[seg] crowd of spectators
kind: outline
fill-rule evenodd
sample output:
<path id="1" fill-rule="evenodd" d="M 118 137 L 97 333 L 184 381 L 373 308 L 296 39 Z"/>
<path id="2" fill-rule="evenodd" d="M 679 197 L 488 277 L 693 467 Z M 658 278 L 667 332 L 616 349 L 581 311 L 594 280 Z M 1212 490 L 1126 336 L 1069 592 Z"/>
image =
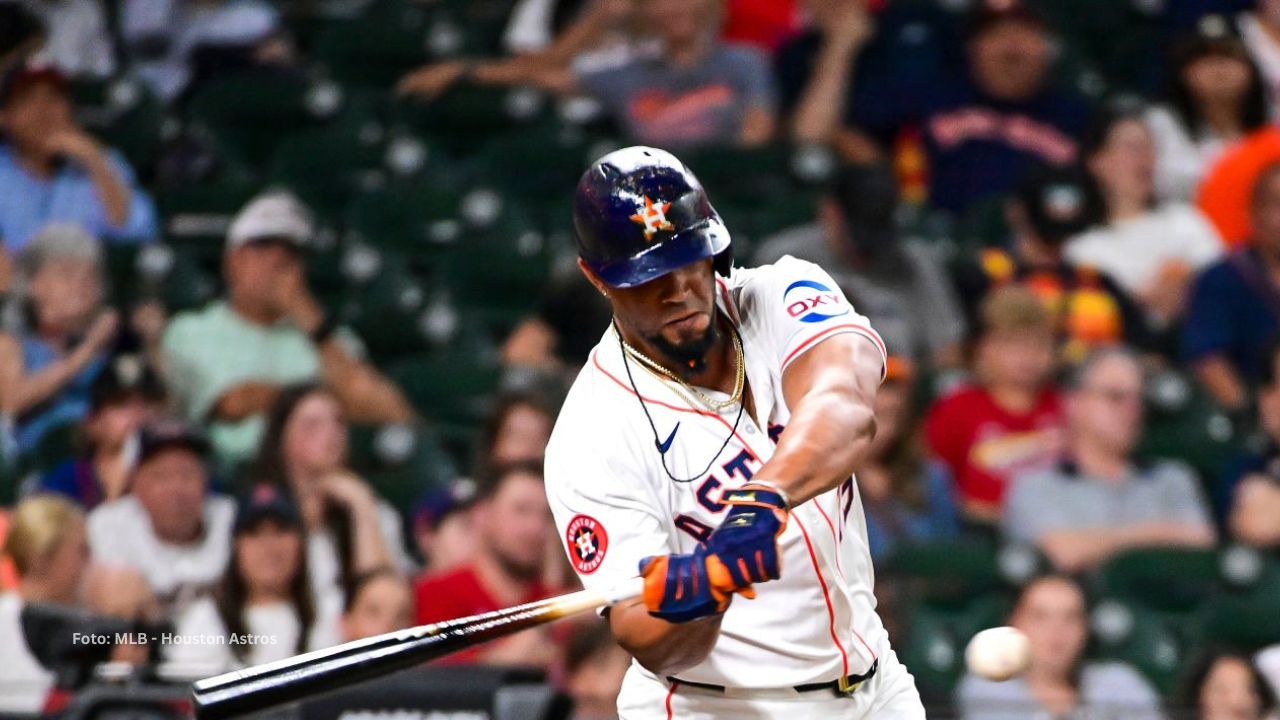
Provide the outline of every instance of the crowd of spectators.
<path id="1" fill-rule="evenodd" d="M 435 52 L 382 87 L 359 89 L 400 107 L 441 106 L 459 89 L 532 88 L 563 101 L 585 101 L 614 138 L 687 152 L 760 153 L 774 148 L 831 163 L 807 216 L 736 243 L 739 264 L 769 263 L 789 255 L 820 263 L 883 335 L 891 355 L 876 407 L 879 432 L 857 477 L 871 552 L 894 599 L 893 559 L 900 548 L 976 540 L 1030 548 L 1047 572 L 1019 586 L 1006 620 L 1031 638 L 1032 667 L 1011 683 L 961 678 L 952 699 L 961 717 L 1275 718 L 1280 645 L 1205 646 L 1173 693 L 1123 662 L 1097 660 L 1090 647 L 1093 578 L 1114 559 L 1143 548 L 1248 548 L 1263 564 L 1280 562 L 1280 92 L 1280 0 L 1137 2 L 1122 14 L 1149 57 L 1131 67 L 1091 45 L 1087 12 L 1066 0 L 773 0 L 511 0 L 492 57 Z M 71 606 L 131 623 L 168 623 L 180 638 L 269 637 L 271 642 L 119 645 L 103 660 L 170 663 L 197 677 L 401 628 L 541 599 L 576 587 L 543 495 L 541 459 L 557 413 L 555 397 L 581 366 L 608 320 L 607 309 L 583 279 L 554 273 L 492 341 L 507 378 L 539 377 L 505 389 L 446 447 L 452 478 L 397 477 L 411 487 L 380 485 L 357 435 L 369 427 L 421 437 L 456 420 L 422 398 L 329 302 L 324 278 L 337 263 L 324 227 L 340 209 L 310 206 L 262 172 L 209 253 L 221 281 L 206 303 L 183 308 L 111 282 L 113 249 L 165 247 L 172 229 L 163 207 L 165 158 L 143 169 L 87 129 L 72 87 L 125 76 L 177 118 L 207 86 L 225 78 L 312 79 L 320 70 L 313 42 L 292 22 L 326 3 L 253 0 L 0 0 L 0 489 L 0 712 L 36 713 L 69 682 L 25 636 L 24 607 Z M 444 662 L 537 666 L 577 701 L 578 718 L 608 717 L 628 659 L 597 621 L 522 633 L 448 658 Z M 1226 460 L 1206 462 L 1160 437 L 1160 415 L 1203 406 L 1195 435 L 1226 438 Z M 367 0 L 336 11 L 355 18 L 386 5 L 420 10 L 452 0 Z M 782 202 L 762 187 L 751 201 L 760 209 Z M 458 180 L 429 162 L 427 184 Z"/>

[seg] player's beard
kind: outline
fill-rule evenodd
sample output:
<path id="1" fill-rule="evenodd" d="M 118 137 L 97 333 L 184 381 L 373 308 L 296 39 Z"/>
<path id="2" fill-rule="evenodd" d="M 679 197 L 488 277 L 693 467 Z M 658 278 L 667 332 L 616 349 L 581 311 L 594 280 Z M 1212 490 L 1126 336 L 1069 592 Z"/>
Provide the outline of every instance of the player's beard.
<path id="1" fill-rule="evenodd" d="M 676 343 L 671 342 L 659 333 L 646 337 L 647 341 L 678 368 L 678 372 L 687 379 L 699 375 L 706 369 L 708 354 L 720 340 L 718 325 L 714 316 L 702 336 Z"/>

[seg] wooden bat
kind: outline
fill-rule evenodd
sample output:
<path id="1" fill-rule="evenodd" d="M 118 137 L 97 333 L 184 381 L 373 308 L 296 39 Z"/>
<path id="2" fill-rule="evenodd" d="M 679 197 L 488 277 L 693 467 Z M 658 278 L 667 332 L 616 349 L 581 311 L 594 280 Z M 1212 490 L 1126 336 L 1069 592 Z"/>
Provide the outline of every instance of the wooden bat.
<path id="1" fill-rule="evenodd" d="M 585 590 L 488 613 L 404 629 L 200 680 L 192 685 L 194 712 L 199 720 L 218 720 L 269 708 L 345 687 L 429 661 L 468 647 L 586 611 L 631 600 L 641 595 L 644 586 L 642 578 L 633 578 L 601 591 Z"/>

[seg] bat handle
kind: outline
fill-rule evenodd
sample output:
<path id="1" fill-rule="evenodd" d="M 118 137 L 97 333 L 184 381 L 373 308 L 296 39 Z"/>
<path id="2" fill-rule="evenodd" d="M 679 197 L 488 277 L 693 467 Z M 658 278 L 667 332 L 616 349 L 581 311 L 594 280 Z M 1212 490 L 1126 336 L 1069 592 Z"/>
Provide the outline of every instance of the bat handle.
<path id="1" fill-rule="evenodd" d="M 604 605 L 611 606 L 637 598 L 642 596 L 644 588 L 644 577 L 634 577 L 619 582 L 601 591 L 600 595 L 604 601 Z"/>

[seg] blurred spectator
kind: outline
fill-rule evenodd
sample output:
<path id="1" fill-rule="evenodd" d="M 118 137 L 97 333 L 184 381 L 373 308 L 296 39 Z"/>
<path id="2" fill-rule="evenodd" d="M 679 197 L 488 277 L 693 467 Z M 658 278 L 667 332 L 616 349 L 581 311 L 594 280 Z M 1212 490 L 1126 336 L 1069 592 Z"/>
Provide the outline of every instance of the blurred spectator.
<path id="1" fill-rule="evenodd" d="M 0 665 L 4 670 L 0 683 L 0 713 L 36 714 L 42 709 L 46 695 L 54 684 L 54 674 L 39 663 L 28 645 L 21 622 L 23 605 L 30 603 L 76 604 L 89 557 L 82 511 L 65 499 L 50 495 L 37 495 L 24 500 L 15 508 L 2 552 L 14 561 L 20 581 L 17 591 L 0 593 Z"/>
<path id="2" fill-rule="evenodd" d="M 231 70 L 272 68 L 292 65 L 296 53 L 282 30 L 280 14 L 270 3 L 259 0 L 123 0 L 120 11 L 120 32 L 134 71 L 165 101 L 174 100 L 192 81 Z"/>
<path id="3" fill-rule="evenodd" d="M 1257 418 L 1261 446 L 1248 449 L 1231 463 L 1219 488 L 1221 506 L 1230 505 L 1229 528 L 1233 539 L 1259 547 L 1280 546 L 1280 343 L 1273 343 L 1268 350 L 1256 396 Z"/>
<path id="4" fill-rule="evenodd" d="M 89 409 L 81 429 L 83 452 L 79 457 L 66 459 L 40 478 L 37 491 L 63 494 L 87 510 L 122 497 L 128 490 L 129 476 L 132 468 L 135 434 L 139 427 L 160 417 L 164 409 L 164 391 L 154 373 L 134 355 L 120 355 L 113 359 L 95 379 L 89 390 Z"/>
<path id="5" fill-rule="evenodd" d="M 228 565 L 236 508 L 233 499 L 209 493 L 210 480 L 205 462 L 209 447 L 204 438 L 178 421 L 162 420 L 143 427 L 139 434 L 137 455 L 128 496 L 98 506 L 88 516 L 89 543 L 96 561 L 108 567 L 129 567 L 141 573 L 166 610 L 173 613 L 213 587 Z"/>
<path id="6" fill-rule="evenodd" d="M 981 314 L 981 334 L 975 346 L 973 368 L 976 383 L 959 388 L 936 401 L 927 414 L 925 428 L 929 450 L 948 467 L 955 480 L 960 509 L 967 519 L 983 524 L 995 524 L 1000 516 L 1006 488 L 1015 473 L 1050 466 L 1059 455 L 1062 445 L 1062 421 L 1058 393 L 1050 382 L 1054 365 L 1054 320 L 1040 300 L 1026 288 L 1011 286 L 994 290 L 983 303 Z"/>
<path id="7" fill-rule="evenodd" d="M 1226 247 L 1230 250 L 1241 249 L 1248 244 L 1253 234 L 1251 196 L 1257 181 L 1267 168 L 1280 161 L 1280 128 L 1268 124 L 1226 148 L 1219 159 L 1210 167 L 1197 193 L 1196 202 L 1202 211 L 1216 227 Z"/>
<path id="8" fill-rule="evenodd" d="M 411 589 L 403 576 L 393 569 L 384 566 L 359 575 L 350 584 L 346 594 L 346 601 L 340 624 L 343 643 L 383 634 L 410 626 L 413 619 L 413 598 Z"/>
<path id="9" fill-rule="evenodd" d="M 962 363 L 961 343 L 965 336 L 965 320 L 937 246 L 922 240 L 902 238 L 897 228 L 898 188 L 891 167 L 877 163 L 848 166 L 841 171 L 829 195 L 822 203 L 816 222 L 784 232 L 764 242 L 754 256 L 756 264 L 770 264 L 789 254 L 824 267 L 859 310 L 870 319 L 885 340 L 888 350 L 934 369 L 958 368 Z"/>
<path id="10" fill-rule="evenodd" d="M 1158 196 L 1164 200 L 1187 201 L 1193 198 L 1202 179 L 1228 146 L 1267 122 L 1266 90 L 1261 76 L 1227 18 L 1219 15 L 1209 15 L 1201 19 L 1190 36 L 1182 39 L 1175 47 L 1169 74 L 1170 84 L 1165 104 L 1153 108 L 1146 114 L 1156 148 L 1155 186 Z"/>
<path id="11" fill-rule="evenodd" d="M 474 482 L 465 478 L 456 481 L 446 488 L 432 491 L 420 501 L 415 511 L 413 526 L 416 545 L 424 563 L 422 575 L 436 575 L 469 561 L 474 551 L 473 532 L 470 510 L 476 491 Z"/>
<path id="12" fill-rule="evenodd" d="M 1202 272 L 1193 285 L 1183 333 L 1182 356 L 1214 399 L 1225 408 L 1238 411 L 1246 406 L 1248 389 L 1262 375 L 1267 344 L 1280 332 L 1280 161 L 1266 169 L 1258 178 L 1251 195 L 1253 233 L 1250 247 L 1239 250 Z"/>
<path id="13" fill-rule="evenodd" d="M 725 0 L 725 21 L 721 37 L 727 42 L 753 45 L 770 54 L 774 53 L 799 30 L 801 0 L 775 0 L 771 2 L 758 2 L 754 0 Z"/>
<path id="14" fill-rule="evenodd" d="M 1197 720 L 1270 720 L 1277 707 L 1276 695 L 1262 674 L 1245 655 L 1228 652 L 1209 652 L 1192 665 L 1187 681 L 1181 689 L 1180 706 L 1193 711 Z"/>
<path id="15" fill-rule="evenodd" d="M 502 355 L 504 364 L 553 370 L 561 366 L 577 371 L 587 360 L 591 351 L 599 341 L 603 329 L 608 327 L 612 319 L 610 306 L 575 266 L 572 271 L 551 277 L 534 313 L 520 322 L 503 344 Z"/>
<path id="16" fill-rule="evenodd" d="M 489 467 L 499 467 L 529 463 L 541 463 L 556 418 L 557 408 L 535 391 L 511 392 L 499 398 L 482 435 L 482 463 Z"/>
<path id="17" fill-rule="evenodd" d="M 349 434 L 341 406 L 333 390 L 312 383 L 283 389 L 272 408 L 258 456 L 249 472 L 252 482 L 274 484 L 286 492 L 298 506 L 307 536 L 307 559 L 317 607 L 343 599 L 344 585 L 352 578 L 379 567 L 390 566 L 407 575 L 413 567 L 406 553 L 399 514 L 347 467 Z"/>
<path id="18" fill-rule="evenodd" d="M 465 79 L 484 84 L 534 84 L 564 93 L 582 91 L 598 100 L 634 141 L 661 146 L 716 145 L 756 145 L 771 139 L 775 129 L 776 91 L 767 58 L 754 49 L 726 44 L 717 39 L 723 23 L 723 0 L 652 0 L 638 5 L 636 23 L 654 42 L 637 46 L 634 51 L 601 63 L 571 63 L 571 57 L 524 57 L 481 64 L 453 61 L 425 67 L 403 78 L 398 87 L 401 92 L 432 97 L 459 80 Z"/>
<path id="19" fill-rule="evenodd" d="M 1196 208 L 1181 201 L 1158 203 L 1154 191 L 1156 156 L 1151 134 L 1139 108 L 1116 108 L 1103 114 L 1085 140 L 1081 154 L 1101 195 L 1102 226 L 1067 241 L 1065 256 L 1077 265 L 1094 267 L 1112 277 L 1122 289 L 1141 303 L 1155 326 L 1166 326 L 1183 313 L 1188 286 L 1195 272 L 1222 256 L 1222 245 L 1213 227 Z"/>
<path id="20" fill-rule="evenodd" d="M 1066 576 L 1050 575 L 1032 580 L 1022 588 L 1008 623 L 1025 633 L 1030 641 L 1030 664 L 1026 671 L 1010 680 L 997 682 L 966 674 L 956 689 L 956 700 L 962 720 L 1024 720 L 1028 718 L 1124 718 L 1128 720 L 1161 718 L 1159 697 L 1139 673 L 1129 666 L 1119 662 L 1086 662 L 1084 656 L 1088 633 L 1086 596 L 1078 582 Z"/>
<path id="21" fill-rule="evenodd" d="M 113 75 L 116 63 L 114 41 L 101 0 L 19 0 L 39 18 L 47 30 L 47 36 L 40 50 L 41 56 L 46 58 L 63 73 L 69 77 L 99 79 Z"/>
<path id="22" fill-rule="evenodd" d="M 1136 347 L 1147 347 L 1151 342 L 1145 318 L 1135 302 L 1107 276 L 1090 267 L 1077 265 L 1062 256 L 1065 239 L 1086 229 L 1091 212 L 1092 194 L 1080 170 L 1043 168 L 1029 174 L 1006 205 L 1005 214 L 1012 233 L 1008 250 L 987 247 L 973 257 L 962 257 L 955 263 L 954 276 L 959 296 L 963 298 L 969 323 L 977 325 L 981 302 L 993 288 L 1009 285 L 1024 287 L 1040 298 L 1055 317 L 1064 361 L 1079 361 L 1090 349 L 1124 341 Z"/>
<path id="23" fill-rule="evenodd" d="M 64 76 L 53 67 L 29 62 L 14 66 L 0 78 L 0 129 L 3 139 L 0 149 L 0 240 L 9 254 L 17 253 L 44 226 L 53 220 L 79 223 L 92 234 L 113 241 L 149 240 L 158 234 L 156 212 L 148 196 L 138 188 L 132 170 L 121 155 L 103 146 L 76 123 Z"/>
<path id="24" fill-rule="evenodd" d="M 1137 357 L 1124 348 L 1098 350 L 1074 369 L 1065 400 L 1067 427 L 1066 453 L 1056 467 L 1017 474 L 1010 489 L 1004 514 L 1004 530 L 1010 539 L 1037 544 L 1058 568 L 1069 573 L 1093 568 L 1118 552 L 1131 547 L 1157 545 L 1211 546 L 1215 539 L 1211 515 L 1202 498 L 1194 473 L 1183 464 L 1163 461 L 1142 464 L 1132 457 L 1143 430 L 1143 369 Z"/>
<path id="25" fill-rule="evenodd" d="M 406 421 L 413 412 L 399 391 L 366 361 L 360 341 L 318 302 L 305 282 L 305 255 L 313 230 L 308 211 L 288 193 L 265 193 L 252 201 L 234 218 L 229 230 L 222 264 L 228 295 L 203 309 L 179 314 L 168 326 L 162 341 L 166 378 L 182 409 L 191 422 L 209 423 L 211 440 L 224 462 L 240 462 L 252 455 L 261 437 L 265 415 L 284 385 L 323 378 L 333 389 L 352 421 L 377 423 Z"/>
<path id="26" fill-rule="evenodd" d="M 824 29 L 825 45 L 795 113 L 793 135 L 797 140 L 825 142 L 836 136 L 841 122 L 868 133 L 884 147 L 890 146 L 905 128 L 918 126 L 928 159 L 929 203 L 959 215 L 982 197 L 1011 191 L 1031 162 L 1065 165 L 1076 159 L 1077 137 L 1084 129 L 1088 111 L 1080 99 L 1052 86 L 1053 42 L 1042 18 L 1021 2 L 980 2 L 967 22 L 966 64 L 954 78 L 944 73 L 927 73 L 918 87 L 900 87 L 902 80 L 892 73 L 864 79 L 875 88 L 850 88 L 851 68 L 873 34 L 863 2 L 824 2 L 819 20 Z M 840 117 L 847 97 L 869 99 L 849 107 L 845 118 Z"/>
<path id="27" fill-rule="evenodd" d="M 175 623 L 176 642 L 168 647 L 167 659 L 213 674 L 272 661 L 337 644 L 340 605 L 315 605 L 309 585 L 302 526 L 298 511 L 280 490 L 270 485 L 257 485 L 240 502 L 233 530 L 233 556 L 214 594 L 195 601 L 180 614 Z M 224 638 L 228 642 L 215 642 L 211 638 Z"/>
<path id="28" fill-rule="evenodd" d="M 539 465 L 516 466 L 495 470 L 483 482 L 478 500 L 472 511 L 476 546 L 472 560 L 465 565 L 440 575 L 424 576 L 416 582 L 416 623 L 421 624 L 487 612 L 548 597 L 558 590 L 542 584 L 548 539 L 554 532 Z M 544 627 L 451 655 L 447 662 L 547 666 L 557 658 L 558 650 Z"/>
<path id="29" fill-rule="evenodd" d="M 1280 0 L 1256 0 L 1254 9 L 1238 15 L 1237 22 L 1242 40 L 1259 70 L 1266 87 L 1269 109 L 1274 119 L 1280 107 Z"/>
<path id="30" fill-rule="evenodd" d="M 909 360 L 896 355 L 889 358 L 885 378 L 876 395 L 874 408 L 877 425 L 877 432 L 864 464 L 857 472 L 858 486 L 866 516 L 868 541 L 873 559 L 883 560 L 898 542 L 942 539 L 955 536 L 959 531 L 952 479 L 944 464 L 925 457 L 924 443 L 913 410 L 914 369 Z"/>
<path id="31" fill-rule="evenodd" d="M 631 656 L 616 643 L 606 622 L 596 620 L 576 627 L 566 647 L 564 688 L 573 700 L 573 712 L 569 720 L 615 720 L 618 716 L 616 697 L 621 689 L 623 678 L 631 664 Z"/>
<path id="32" fill-rule="evenodd" d="M 44 435 L 55 428 L 83 420 L 89 409 L 91 386 L 108 361 L 108 355 L 120 322 L 116 312 L 104 306 L 104 260 L 101 245 L 80 227 L 69 223 L 54 223 L 41 230 L 19 255 L 16 293 L 23 303 L 28 326 L 12 334 L 0 333 L 0 410 L 13 424 L 17 449 L 25 454 L 35 449 Z"/>

